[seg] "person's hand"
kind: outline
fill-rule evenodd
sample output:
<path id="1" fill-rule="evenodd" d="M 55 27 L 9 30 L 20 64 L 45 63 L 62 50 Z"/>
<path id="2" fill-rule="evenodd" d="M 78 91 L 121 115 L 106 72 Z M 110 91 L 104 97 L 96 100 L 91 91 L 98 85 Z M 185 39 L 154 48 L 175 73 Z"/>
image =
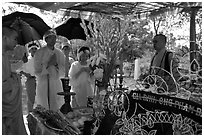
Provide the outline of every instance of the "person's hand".
<path id="1" fill-rule="evenodd" d="M 54 66 L 58 63 L 57 62 L 56 54 L 53 54 L 50 58 L 50 60 L 48 62 L 48 67 L 50 66 Z"/>
<path id="2" fill-rule="evenodd" d="M 81 70 L 81 72 L 85 72 L 86 71 L 85 67 L 82 67 Z"/>
<path id="3" fill-rule="evenodd" d="M 88 73 L 90 73 L 91 69 L 88 67 L 82 67 L 82 71 L 84 71 Z"/>

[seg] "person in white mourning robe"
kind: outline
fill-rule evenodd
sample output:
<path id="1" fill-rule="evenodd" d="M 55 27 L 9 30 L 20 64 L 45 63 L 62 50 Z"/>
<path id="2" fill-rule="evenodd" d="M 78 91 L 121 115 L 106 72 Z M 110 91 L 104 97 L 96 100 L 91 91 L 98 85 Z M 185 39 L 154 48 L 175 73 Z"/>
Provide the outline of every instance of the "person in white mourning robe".
<path id="1" fill-rule="evenodd" d="M 34 108 L 38 105 L 40 105 L 45 108 L 49 110 L 57 111 L 64 103 L 64 97 L 62 96 L 57 95 L 58 92 L 62 92 L 63 91 L 62 84 L 60 80 L 61 75 L 65 74 L 64 73 L 64 56 L 63 52 L 59 49 L 55 48 L 56 38 L 56 32 L 53 30 L 49 30 L 44 34 L 43 38 L 46 42 L 48 44 L 44 47 L 43 47 L 36 52 L 34 56 L 34 67 L 35 73 L 37 80 L 36 94 Z"/>

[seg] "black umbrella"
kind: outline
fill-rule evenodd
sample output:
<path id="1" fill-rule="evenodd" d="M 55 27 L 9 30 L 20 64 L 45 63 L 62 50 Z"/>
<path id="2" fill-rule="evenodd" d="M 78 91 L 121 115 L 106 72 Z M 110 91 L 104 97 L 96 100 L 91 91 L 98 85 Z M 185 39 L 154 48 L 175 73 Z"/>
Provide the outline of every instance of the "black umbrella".
<path id="1" fill-rule="evenodd" d="M 44 34 L 47 30 L 51 29 L 43 20 L 43 19 L 36 15 L 32 13 L 16 12 L 15 12 L 8 15 L 2 17 L 2 24 L 3 26 L 7 26 L 15 28 L 18 32 L 19 35 L 18 40 L 18 44 L 24 45 L 29 42 L 35 40 L 42 39 Z"/>
<path id="2" fill-rule="evenodd" d="M 82 22 L 81 18 L 70 18 L 66 21 L 67 22 L 55 28 L 58 36 L 59 35 L 60 35 L 65 37 L 69 39 L 70 40 L 75 39 L 79 39 L 86 40 L 86 35 L 83 28 L 81 27 L 80 23 L 82 23 Z M 88 31 L 89 36 L 90 35 L 90 31 L 87 26 L 88 26 L 89 22 L 90 21 L 84 20 L 85 23 Z"/>

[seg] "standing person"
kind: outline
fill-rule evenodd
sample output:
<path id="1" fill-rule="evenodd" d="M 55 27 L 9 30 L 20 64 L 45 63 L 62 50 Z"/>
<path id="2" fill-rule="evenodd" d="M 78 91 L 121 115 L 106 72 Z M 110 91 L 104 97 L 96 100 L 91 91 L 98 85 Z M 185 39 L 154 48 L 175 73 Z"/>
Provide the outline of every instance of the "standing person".
<path id="1" fill-rule="evenodd" d="M 62 74 L 61 71 L 64 71 L 64 55 L 60 49 L 56 48 L 55 49 L 56 37 L 56 32 L 53 30 L 49 30 L 44 34 L 43 38 L 46 42 L 47 44 L 46 46 L 41 48 L 35 53 L 34 58 L 34 68 L 37 80 L 36 94 L 34 108 L 36 104 L 37 105 L 40 105 L 45 108 L 49 110 L 53 110 L 56 111 L 61 107 L 64 102 L 64 98 L 61 96 L 57 95 L 58 92 L 62 92 L 63 91 L 62 84 L 60 80 L 60 74 Z"/>
<path id="2" fill-rule="evenodd" d="M 71 51 L 72 51 L 70 43 L 63 43 L 62 46 L 62 50 L 65 56 L 70 58 L 69 59 L 70 64 L 72 64 L 74 61 L 75 60 L 71 57 L 70 56 Z"/>
<path id="3" fill-rule="evenodd" d="M 68 72 L 72 63 L 74 62 L 74 59 L 69 56 L 71 49 L 70 45 L 71 46 L 69 43 L 63 43 L 62 46 L 62 50 L 65 56 L 65 77 L 68 77 Z"/>
<path id="4" fill-rule="evenodd" d="M 87 47 L 81 47 L 78 51 L 77 57 L 78 55 L 78 61 L 73 62 L 69 71 L 70 83 L 70 84 L 72 87 L 72 89 L 71 90 L 77 94 L 75 96 L 76 100 L 72 100 L 72 107 L 82 106 L 86 106 L 87 104 L 87 97 L 89 96 L 93 96 L 93 90 L 92 83 L 93 83 L 90 76 L 90 71 L 89 65 L 87 62 L 87 61 L 90 57 L 90 49 Z"/>
<path id="5" fill-rule="evenodd" d="M 179 77 L 179 75 L 176 69 L 178 66 L 178 62 L 173 57 L 173 53 L 169 51 L 167 51 L 166 46 L 167 39 L 165 35 L 161 34 L 158 34 L 154 36 L 153 41 L 153 45 L 156 52 L 152 59 L 150 66 L 150 74 L 155 74 L 161 76 L 161 78 L 163 78 L 168 86 L 168 88 L 163 87 L 165 86 L 160 86 L 164 88 L 162 89 L 169 92 L 175 92 L 176 90 L 176 85 L 174 84 Z M 152 67 L 156 67 L 156 70 L 152 69 Z M 172 77 L 170 77 L 171 75 Z M 173 77 L 173 79 L 171 78 Z M 163 71 L 164 70 L 166 71 Z"/>
<path id="6" fill-rule="evenodd" d="M 24 75 L 26 78 L 25 86 L 26 88 L 27 93 L 28 101 L 27 100 L 28 113 L 32 111 L 33 110 L 34 100 L 35 102 L 36 88 L 36 78 L 34 72 L 34 55 L 39 48 L 39 46 L 35 43 L 32 42 L 27 45 L 26 46 L 28 50 L 28 51 L 30 54 L 28 57 L 28 62 L 24 64 L 23 65 L 21 69 L 20 74 Z"/>
<path id="7" fill-rule="evenodd" d="M 2 30 L 2 134 L 5 135 L 27 135 L 23 119 L 22 108 L 22 86 L 20 77 L 17 73 L 13 72 L 11 72 L 11 65 L 8 58 L 7 51 L 12 51 L 15 47 L 17 43 L 17 38 L 18 34 L 17 33 L 14 29 L 7 27 L 3 27 Z"/>

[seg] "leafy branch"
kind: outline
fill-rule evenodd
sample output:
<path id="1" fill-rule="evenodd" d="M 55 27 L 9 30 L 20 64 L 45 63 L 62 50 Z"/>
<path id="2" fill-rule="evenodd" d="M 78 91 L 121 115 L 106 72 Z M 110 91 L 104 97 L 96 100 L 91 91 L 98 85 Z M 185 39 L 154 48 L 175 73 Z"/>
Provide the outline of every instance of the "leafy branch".
<path id="1" fill-rule="evenodd" d="M 105 85 L 106 88 L 113 72 L 116 68 L 118 64 L 118 60 L 122 61 L 123 62 L 119 56 L 119 54 L 122 50 L 123 49 L 122 45 L 126 31 L 127 30 L 129 26 L 130 18 L 128 17 L 124 17 L 124 19 L 115 18 L 113 19 L 112 17 L 104 15 L 99 15 L 99 14 L 96 16 L 89 22 L 88 27 L 91 33 L 91 36 L 87 34 L 88 31 L 83 20 L 81 26 L 84 28 L 86 36 L 87 36 L 87 40 L 97 53 L 99 52 L 105 55 L 106 56 L 106 60 L 104 66 L 104 76 L 102 81 Z"/>

